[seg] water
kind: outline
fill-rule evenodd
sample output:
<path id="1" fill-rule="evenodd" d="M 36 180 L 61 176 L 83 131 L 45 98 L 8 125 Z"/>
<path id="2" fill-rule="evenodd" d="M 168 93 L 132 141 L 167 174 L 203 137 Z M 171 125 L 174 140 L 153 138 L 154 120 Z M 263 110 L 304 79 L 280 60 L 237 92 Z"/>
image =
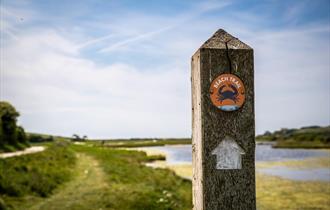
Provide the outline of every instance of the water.
<path id="1" fill-rule="evenodd" d="M 323 150 L 307 149 L 275 149 L 270 146 L 272 145 L 257 145 L 256 148 L 256 161 L 273 161 L 294 160 L 299 160 L 312 157 L 321 157 L 328 156 L 329 158 L 329 152 Z"/>
<path id="2" fill-rule="evenodd" d="M 162 152 L 166 154 L 166 160 L 168 164 L 179 164 L 192 163 L 192 150 L 191 145 L 165 145 L 167 146 L 162 146 L 148 147 Z"/>
<path id="3" fill-rule="evenodd" d="M 272 145 L 256 145 L 256 162 L 267 161 L 274 161 L 297 160 L 301 160 L 306 158 L 319 157 L 329 157 L 330 162 L 330 153 L 324 150 L 306 149 L 275 149 L 270 146 Z M 289 179 L 300 180 L 311 180 L 330 181 L 330 168 L 304 169 L 296 169 L 285 167 L 276 167 L 262 169 L 258 169 L 258 173 L 259 172 L 271 175 L 278 176 Z M 150 147 L 151 148 L 162 152 L 167 155 L 167 160 L 166 160 L 168 164 L 192 164 L 192 150 L 191 145 L 168 145 L 164 146 Z"/>
<path id="4" fill-rule="evenodd" d="M 299 160 L 312 157 L 320 157 L 329 156 L 329 152 L 323 150 L 303 149 L 275 149 L 270 146 L 272 145 L 256 145 L 256 161 L 272 161 L 295 160 Z M 150 148 L 164 152 L 167 156 L 167 162 L 170 164 L 192 163 L 192 150 L 191 145 L 168 145 L 166 146 L 162 146 L 150 147 Z"/>

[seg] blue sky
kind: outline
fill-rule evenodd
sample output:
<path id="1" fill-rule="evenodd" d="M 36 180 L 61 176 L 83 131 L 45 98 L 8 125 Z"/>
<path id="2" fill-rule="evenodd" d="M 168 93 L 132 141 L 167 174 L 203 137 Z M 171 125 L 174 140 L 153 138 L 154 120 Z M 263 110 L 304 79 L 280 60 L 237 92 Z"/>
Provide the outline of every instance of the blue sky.
<path id="1" fill-rule="evenodd" d="M 1 0 L 0 8 L 1 56 L 0 99 L 9 101 L 22 113 L 19 121 L 28 131 L 70 136 L 76 133 L 94 138 L 141 137 L 190 137 L 191 131 L 190 60 L 192 55 L 204 41 L 208 39 L 217 29 L 222 28 L 240 39 L 254 48 L 255 59 L 256 111 L 256 130 L 258 134 L 268 130 L 274 130 L 284 127 L 299 127 L 309 125 L 330 125 L 330 95 L 329 91 L 330 69 L 330 4 L 328 0 L 290 1 L 152 1 L 97 1 L 87 0 L 73 1 Z"/>

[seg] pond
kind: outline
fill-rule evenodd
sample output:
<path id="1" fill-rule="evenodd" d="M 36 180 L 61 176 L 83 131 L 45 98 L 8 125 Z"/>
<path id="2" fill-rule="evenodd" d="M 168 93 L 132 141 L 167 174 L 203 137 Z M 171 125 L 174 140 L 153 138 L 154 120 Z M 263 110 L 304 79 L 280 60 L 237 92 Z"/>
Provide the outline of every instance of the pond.
<path id="1" fill-rule="evenodd" d="M 271 161 L 299 160 L 307 158 L 318 157 L 329 157 L 330 162 L 330 152 L 325 150 L 305 149 L 276 149 L 272 148 L 269 144 L 262 145 L 256 144 L 256 162 Z M 271 175 L 278 176 L 289 179 L 300 180 L 311 180 L 330 181 L 330 168 L 306 169 L 297 169 L 289 168 L 284 166 L 282 167 L 274 167 L 263 169 L 258 169 L 258 173 L 259 172 Z M 167 164 L 171 165 L 182 164 L 192 164 L 192 150 L 191 145 L 167 145 L 165 146 L 148 147 L 148 149 L 160 151 L 166 154 L 167 158 L 166 160 Z"/>

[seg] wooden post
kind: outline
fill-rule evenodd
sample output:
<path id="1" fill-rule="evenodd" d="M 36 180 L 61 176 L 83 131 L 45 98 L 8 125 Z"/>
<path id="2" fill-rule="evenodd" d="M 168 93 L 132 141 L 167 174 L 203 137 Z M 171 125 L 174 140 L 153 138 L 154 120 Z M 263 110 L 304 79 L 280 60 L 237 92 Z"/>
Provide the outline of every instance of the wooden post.
<path id="1" fill-rule="evenodd" d="M 193 154 L 193 210 L 256 210 L 255 183 L 255 126 L 254 103 L 254 76 L 253 49 L 220 28 L 209 40 L 204 43 L 192 57 L 192 92 L 193 140 L 192 144 Z"/>

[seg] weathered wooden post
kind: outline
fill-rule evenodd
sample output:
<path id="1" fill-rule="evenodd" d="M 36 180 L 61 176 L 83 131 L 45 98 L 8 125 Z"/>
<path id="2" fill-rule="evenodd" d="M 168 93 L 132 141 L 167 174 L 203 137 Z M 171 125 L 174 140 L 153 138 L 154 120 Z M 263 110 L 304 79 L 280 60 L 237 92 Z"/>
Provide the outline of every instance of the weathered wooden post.
<path id="1" fill-rule="evenodd" d="M 192 144 L 193 152 L 193 210 L 256 210 L 255 183 L 255 127 L 254 104 L 254 76 L 253 49 L 228 33 L 220 29 L 208 40 L 204 43 L 192 57 L 192 68 L 193 140 Z"/>

